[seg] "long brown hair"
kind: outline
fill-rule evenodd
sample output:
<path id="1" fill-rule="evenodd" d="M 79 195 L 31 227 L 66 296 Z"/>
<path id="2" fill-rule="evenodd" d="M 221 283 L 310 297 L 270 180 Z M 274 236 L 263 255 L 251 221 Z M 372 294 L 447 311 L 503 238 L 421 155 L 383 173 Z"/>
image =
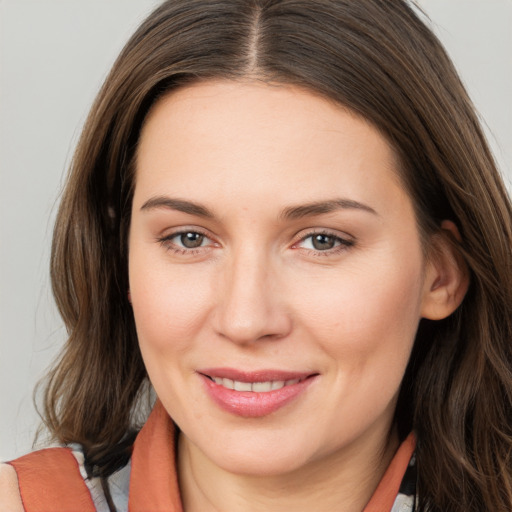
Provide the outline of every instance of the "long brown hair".
<path id="1" fill-rule="evenodd" d="M 140 393 L 148 379 L 138 347 L 132 312 L 127 297 L 127 235 L 135 174 L 134 157 L 142 124 L 151 105 L 163 94 L 193 81 L 212 79 L 251 79 L 300 85 L 348 107 L 374 124 L 388 139 L 400 157 L 402 177 L 414 203 L 422 234 L 435 233 L 443 219 L 453 219 L 463 236 L 458 248 L 469 270 L 472 282 L 462 306 L 445 321 L 421 321 L 409 366 L 403 380 L 395 420 L 402 437 L 413 428 L 417 437 L 419 511 L 508 511 L 512 510 L 512 207 L 481 130 L 475 111 L 447 54 L 412 6 L 402 0 L 171 0 L 162 4 L 138 29 L 123 50 L 94 103 L 78 145 L 60 207 L 54 233 L 51 272 L 54 295 L 70 336 L 48 380 L 44 405 L 45 423 L 58 441 L 82 443 L 89 471 L 105 478 L 126 461 L 136 428 L 132 414 L 138 410 Z"/>

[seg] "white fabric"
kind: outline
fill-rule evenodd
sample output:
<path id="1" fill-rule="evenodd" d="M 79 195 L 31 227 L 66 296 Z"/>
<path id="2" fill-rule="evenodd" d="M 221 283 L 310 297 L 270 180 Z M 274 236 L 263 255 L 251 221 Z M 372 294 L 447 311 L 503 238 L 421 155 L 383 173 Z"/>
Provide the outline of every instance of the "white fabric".
<path id="1" fill-rule="evenodd" d="M 130 477 L 131 461 L 126 466 L 109 477 L 108 481 L 113 502 L 118 512 L 128 512 L 128 500 Z M 69 446 L 73 455 L 78 463 L 81 475 L 87 485 L 97 512 L 109 512 L 109 510 L 103 490 L 99 478 L 88 478 L 84 465 L 84 456 L 79 444 L 74 444 Z"/>

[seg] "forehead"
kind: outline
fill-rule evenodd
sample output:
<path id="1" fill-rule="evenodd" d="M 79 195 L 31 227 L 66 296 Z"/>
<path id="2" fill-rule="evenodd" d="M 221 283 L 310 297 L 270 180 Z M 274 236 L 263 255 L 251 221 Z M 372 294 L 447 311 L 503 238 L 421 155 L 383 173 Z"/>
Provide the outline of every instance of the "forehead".
<path id="1" fill-rule="evenodd" d="M 271 202 L 288 198 L 294 202 L 317 200 L 319 195 L 330 194 L 348 196 L 354 200 L 370 199 L 385 189 L 402 189 L 398 175 L 398 160 L 393 149 L 383 136 L 368 122 L 344 107 L 304 89 L 285 85 L 271 85 L 253 82 L 212 81 L 193 85 L 172 92 L 157 102 L 150 112 L 143 128 L 138 150 L 135 200 L 142 200 L 142 196 L 171 192 L 175 195 L 193 195 L 196 200 L 207 201 L 244 195 Z"/>

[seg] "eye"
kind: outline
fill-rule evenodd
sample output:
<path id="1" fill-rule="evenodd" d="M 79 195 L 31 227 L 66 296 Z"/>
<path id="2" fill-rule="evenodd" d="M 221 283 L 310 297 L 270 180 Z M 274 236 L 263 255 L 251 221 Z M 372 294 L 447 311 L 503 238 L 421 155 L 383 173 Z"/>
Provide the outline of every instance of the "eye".
<path id="1" fill-rule="evenodd" d="M 212 246 L 214 243 L 211 239 L 201 232 L 192 230 L 185 230 L 170 234 L 157 240 L 167 249 L 180 253 L 188 253 L 200 248 Z"/>
<path id="2" fill-rule="evenodd" d="M 315 233 L 311 233 L 303 237 L 295 246 L 306 250 L 322 252 L 334 252 L 338 250 L 342 250 L 355 244 L 352 240 L 346 239 L 332 233 L 324 232 L 317 232 Z"/>
<path id="3" fill-rule="evenodd" d="M 177 245 L 189 249 L 197 248 L 203 246 L 207 238 L 203 234 L 191 231 L 177 234 L 173 236 L 171 240 Z"/>
<path id="4" fill-rule="evenodd" d="M 304 245 L 308 248 L 322 251 L 331 249 L 335 247 L 340 242 L 334 236 L 325 234 L 315 234 L 307 237 L 304 241 Z"/>

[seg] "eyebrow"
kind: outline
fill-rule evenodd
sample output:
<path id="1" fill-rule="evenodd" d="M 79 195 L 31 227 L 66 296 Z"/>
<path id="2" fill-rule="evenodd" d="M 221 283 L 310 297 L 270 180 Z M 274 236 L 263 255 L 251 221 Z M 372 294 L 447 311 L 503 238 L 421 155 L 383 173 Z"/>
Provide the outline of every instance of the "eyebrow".
<path id="1" fill-rule="evenodd" d="M 339 198 L 325 201 L 321 201 L 295 206 L 285 208 L 279 216 L 284 219 L 295 220 L 305 217 L 314 216 L 330 213 L 340 210 L 351 209 L 361 210 L 372 214 L 378 216 L 377 211 L 365 204 L 349 199 Z"/>
<path id="2" fill-rule="evenodd" d="M 315 216 L 334 212 L 339 210 L 350 209 L 361 210 L 378 216 L 378 214 L 372 207 L 354 200 L 340 198 L 329 200 L 309 203 L 296 206 L 291 206 L 283 209 L 278 218 L 285 220 L 295 220 L 311 216 Z M 139 208 L 143 211 L 158 209 L 170 209 L 197 216 L 211 219 L 215 218 L 214 214 L 205 206 L 191 201 L 163 196 L 157 196 L 149 199 Z"/>
<path id="3" fill-rule="evenodd" d="M 158 196 L 151 198 L 142 205 L 141 211 L 159 209 L 170 209 L 201 217 L 210 218 L 214 218 L 213 214 L 209 209 L 202 205 L 190 201 L 162 196 Z"/>

